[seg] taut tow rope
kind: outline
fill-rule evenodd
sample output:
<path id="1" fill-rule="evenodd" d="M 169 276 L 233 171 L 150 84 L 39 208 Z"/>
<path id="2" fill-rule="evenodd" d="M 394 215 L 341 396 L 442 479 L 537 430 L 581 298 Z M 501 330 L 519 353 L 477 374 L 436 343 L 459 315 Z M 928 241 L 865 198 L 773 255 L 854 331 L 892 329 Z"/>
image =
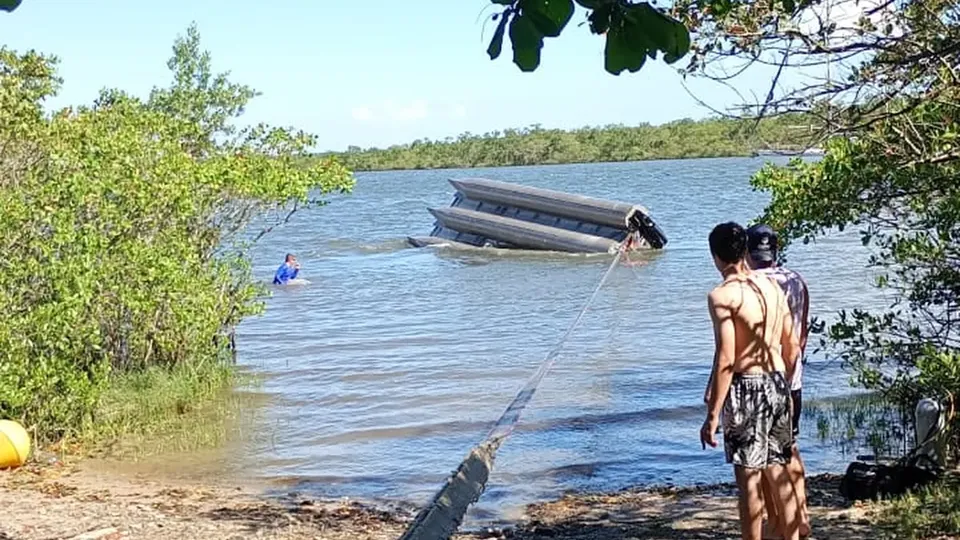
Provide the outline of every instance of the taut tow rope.
<path id="1" fill-rule="evenodd" d="M 502 443 L 513 431 L 523 411 L 532 398 L 543 378 L 555 363 L 563 346 L 580 323 L 614 269 L 623 257 L 632 237 L 632 231 L 618 248 L 614 259 L 604 273 L 599 282 L 577 316 L 557 343 L 548 353 L 536 371 L 518 393 L 496 422 L 485 438 L 469 452 L 467 456 L 429 503 L 417 516 L 399 540 L 447 540 L 456 532 L 469 505 L 477 501 L 482 493 L 492 468 L 495 455 Z"/>

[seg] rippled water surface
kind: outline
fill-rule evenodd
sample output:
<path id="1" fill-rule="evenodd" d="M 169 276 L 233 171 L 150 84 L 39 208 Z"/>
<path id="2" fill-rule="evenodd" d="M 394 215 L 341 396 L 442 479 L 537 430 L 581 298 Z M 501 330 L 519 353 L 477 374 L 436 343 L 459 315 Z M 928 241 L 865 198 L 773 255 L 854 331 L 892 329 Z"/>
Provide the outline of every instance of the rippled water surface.
<path id="1" fill-rule="evenodd" d="M 405 235 L 428 235 L 433 223 L 426 206 L 448 206 L 453 194 L 448 178 L 477 176 L 644 204 L 669 237 L 666 250 L 638 258 L 640 266 L 617 268 L 528 408 L 517 431 L 502 447 L 487 491 L 473 512 L 474 521 L 509 515 L 522 504 L 570 489 L 616 489 L 638 484 L 727 481 L 732 475 L 719 450 L 702 451 L 697 434 L 703 415 L 702 394 L 712 358 L 712 336 L 704 298 L 719 277 L 709 258 L 706 236 L 714 224 L 731 219 L 744 222 L 760 212 L 767 199 L 749 188 L 748 177 L 763 164 L 760 159 L 722 159 L 490 169 L 466 171 L 392 172 L 360 174 L 353 195 L 334 198 L 328 206 L 298 214 L 290 224 L 266 240 L 254 257 L 256 276 L 268 281 L 286 251 L 297 253 L 311 285 L 276 289 L 264 316 L 246 321 L 239 330 L 240 363 L 262 376 L 265 403 L 252 430 L 259 434 L 238 457 L 249 474 L 292 482 L 323 495 L 425 501 L 489 427 L 568 326 L 610 262 L 610 257 L 406 248 Z M 835 236 L 791 251 L 790 265 L 809 279 L 813 316 L 828 317 L 839 308 L 871 307 L 884 300 L 870 288 L 864 251 L 855 235 Z M 850 393 L 838 363 L 813 354 L 805 372 L 805 401 Z M 803 434 L 806 464 L 813 472 L 842 469 L 846 460 L 831 445 L 816 442 L 813 422 L 807 419 Z"/>

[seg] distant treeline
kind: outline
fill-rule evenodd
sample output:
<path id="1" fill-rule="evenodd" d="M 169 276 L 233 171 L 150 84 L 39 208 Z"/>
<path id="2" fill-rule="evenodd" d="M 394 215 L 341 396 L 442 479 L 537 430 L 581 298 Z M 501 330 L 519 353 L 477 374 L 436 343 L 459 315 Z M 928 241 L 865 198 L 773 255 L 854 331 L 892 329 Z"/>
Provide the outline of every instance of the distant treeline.
<path id="1" fill-rule="evenodd" d="M 660 125 L 587 127 L 573 130 L 544 129 L 536 125 L 527 128 L 511 129 L 478 135 L 469 133 L 440 141 L 420 140 L 383 149 L 351 147 L 344 153 L 324 154 L 337 156 L 344 165 L 355 171 L 454 168 L 600 162 L 636 161 L 640 160 L 748 156 L 767 150 L 786 151 L 803 151 L 812 129 L 810 118 L 799 115 L 791 115 L 759 121 L 726 119 L 680 120 Z"/>

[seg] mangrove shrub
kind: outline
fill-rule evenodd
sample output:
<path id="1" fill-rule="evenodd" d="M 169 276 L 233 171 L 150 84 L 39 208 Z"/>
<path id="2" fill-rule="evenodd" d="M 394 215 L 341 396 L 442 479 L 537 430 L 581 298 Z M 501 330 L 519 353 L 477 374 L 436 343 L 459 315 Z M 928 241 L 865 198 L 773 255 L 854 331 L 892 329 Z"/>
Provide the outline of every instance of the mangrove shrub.
<path id="1" fill-rule="evenodd" d="M 856 309 L 840 313 L 837 322 L 825 329 L 826 344 L 847 364 L 857 385 L 879 392 L 911 412 L 920 397 L 936 397 L 951 408 L 960 392 L 960 131 L 960 4 L 952 0 L 907 0 L 902 2 L 806 1 L 798 13 L 790 17 L 758 4 L 744 4 L 726 15 L 696 19 L 697 49 L 714 51 L 701 57 L 703 70 L 715 66 L 719 72 L 733 60 L 772 64 L 781 72 L 795 70 L 823 75 L 792 84 L 774 79 L 762 108 L 768 114 L 803 112 L 817 119 L 826 154 L 818 162 L 795 161 L 785 167 L 768 166 L 754 178 L 754 186 L 773 195 L 762 219 L 778 227 L 788 239 L 812 241 L 827 232 L 854 226 L 873 255 L 870 263 L 890 306 L 876 311 Z M 960 422 L 954 414 L 950 433 L 954 452 L 959 448 Z M 829 264 L 850 264 L 841 259 Z"/>
<path id="2" fill-rule="evenodd" d="M 245 255 L 252 233 L 246 229 L 252 219 L 264 215 L 286 215 L 327 193 L 349 191 L 353 181 L 350 173 L 333 159 L 301 163 L 314 138 L 304 133 L 261 125 L 237 130 L 232 123 L 256 92 L 212 71 L 210 55 L 201 50 L 198 32 L 193 26 L 176 40 L 169 64 L 173 82 L 141 99 L 116 90 L 103 91 L 94 104 L 46 113 L 42 103 L 59 89 L 55 58 L 34 52 L 20 53 L 0 48 L 0 238 L 0 417 L 19 419 L 46 440 L 62 437 L 84 422 L 95 421 L 98 401 L 112 379 L 121 374 L 152 369 L 202 372 L 208 366 L 228 361 L 231 329 L 242 318 L 257 311 L 263 289 L 253 281 Z"/>
<path id="3" fill-rule="evenodd" d="M 644 160 L 749 156 L 760 150 L 785 151 L 800 151 L 805 149 L 801 140 L 797 139 L 798 128 L 805 128 L 810 122 L 801 114 L 761 121 L 758 126 L 756 121 L 715 118 L 695 121 L 687 119 L 657 125 L 588 127 L 572 130 L 546 129 L 536 126 L 520 129 L 510 129 L 478 135 L 467 133 L 443 140 L 420 140 L 383 149 L 351 147 L 346 153 L 333 154 L 352 170 L 426 169 L 531 165 L 569 163 L 639 161 Z"/>

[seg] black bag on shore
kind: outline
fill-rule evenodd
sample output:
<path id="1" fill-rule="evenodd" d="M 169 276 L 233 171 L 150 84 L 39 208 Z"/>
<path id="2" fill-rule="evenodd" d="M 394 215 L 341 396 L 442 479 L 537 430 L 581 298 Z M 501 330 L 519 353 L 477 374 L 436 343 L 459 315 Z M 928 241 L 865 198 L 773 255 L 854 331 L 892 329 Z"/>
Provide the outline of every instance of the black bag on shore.
<path id="1" fill-rule="evenodd" d="M 865 458 L 858 457 L 859 461 L 855 461 L 849 465 L 840 482 L 840 494 L 850 501 L 877 500 L 885 497 L 900 495 L 938 480 L 943 474 L 943 468 L 927 454 L 923 453 L 925 447 L 940 434 L 940 414 L 925 437 L 910 453 L 888 464 L 875 462 L 866 464 Z"/>
<path id="2" fill-rule="evenodd" d="M 863 458 L 849 465 L 841 481 L 839 491 L 848 500 L 875 500 L 891 496 L 903 495 L 908 491 L 927 485 L 939 479 L 943 472 L 942 467 L 928 455 L 923 452 L 928 443 L 934 440 L 940 430 L 938 413 L 938 420 L 934 422 L 926 436 L 910 453 L 888 464 L 876 462 L 866 463 Z"/>
<path id="3" fill-rule="evenodd" d="M 909 491 L 929 484 L 940 478 L 942 470 L 934 461 L 924 454 L 919 454 L 906 457 L 890 464 L 854 462 L 849 465 L 841 481 L 840 492 L 845 498 L 852 501 L 861 500 L 875 500 L 891 496 L 901 495 Z"/>

